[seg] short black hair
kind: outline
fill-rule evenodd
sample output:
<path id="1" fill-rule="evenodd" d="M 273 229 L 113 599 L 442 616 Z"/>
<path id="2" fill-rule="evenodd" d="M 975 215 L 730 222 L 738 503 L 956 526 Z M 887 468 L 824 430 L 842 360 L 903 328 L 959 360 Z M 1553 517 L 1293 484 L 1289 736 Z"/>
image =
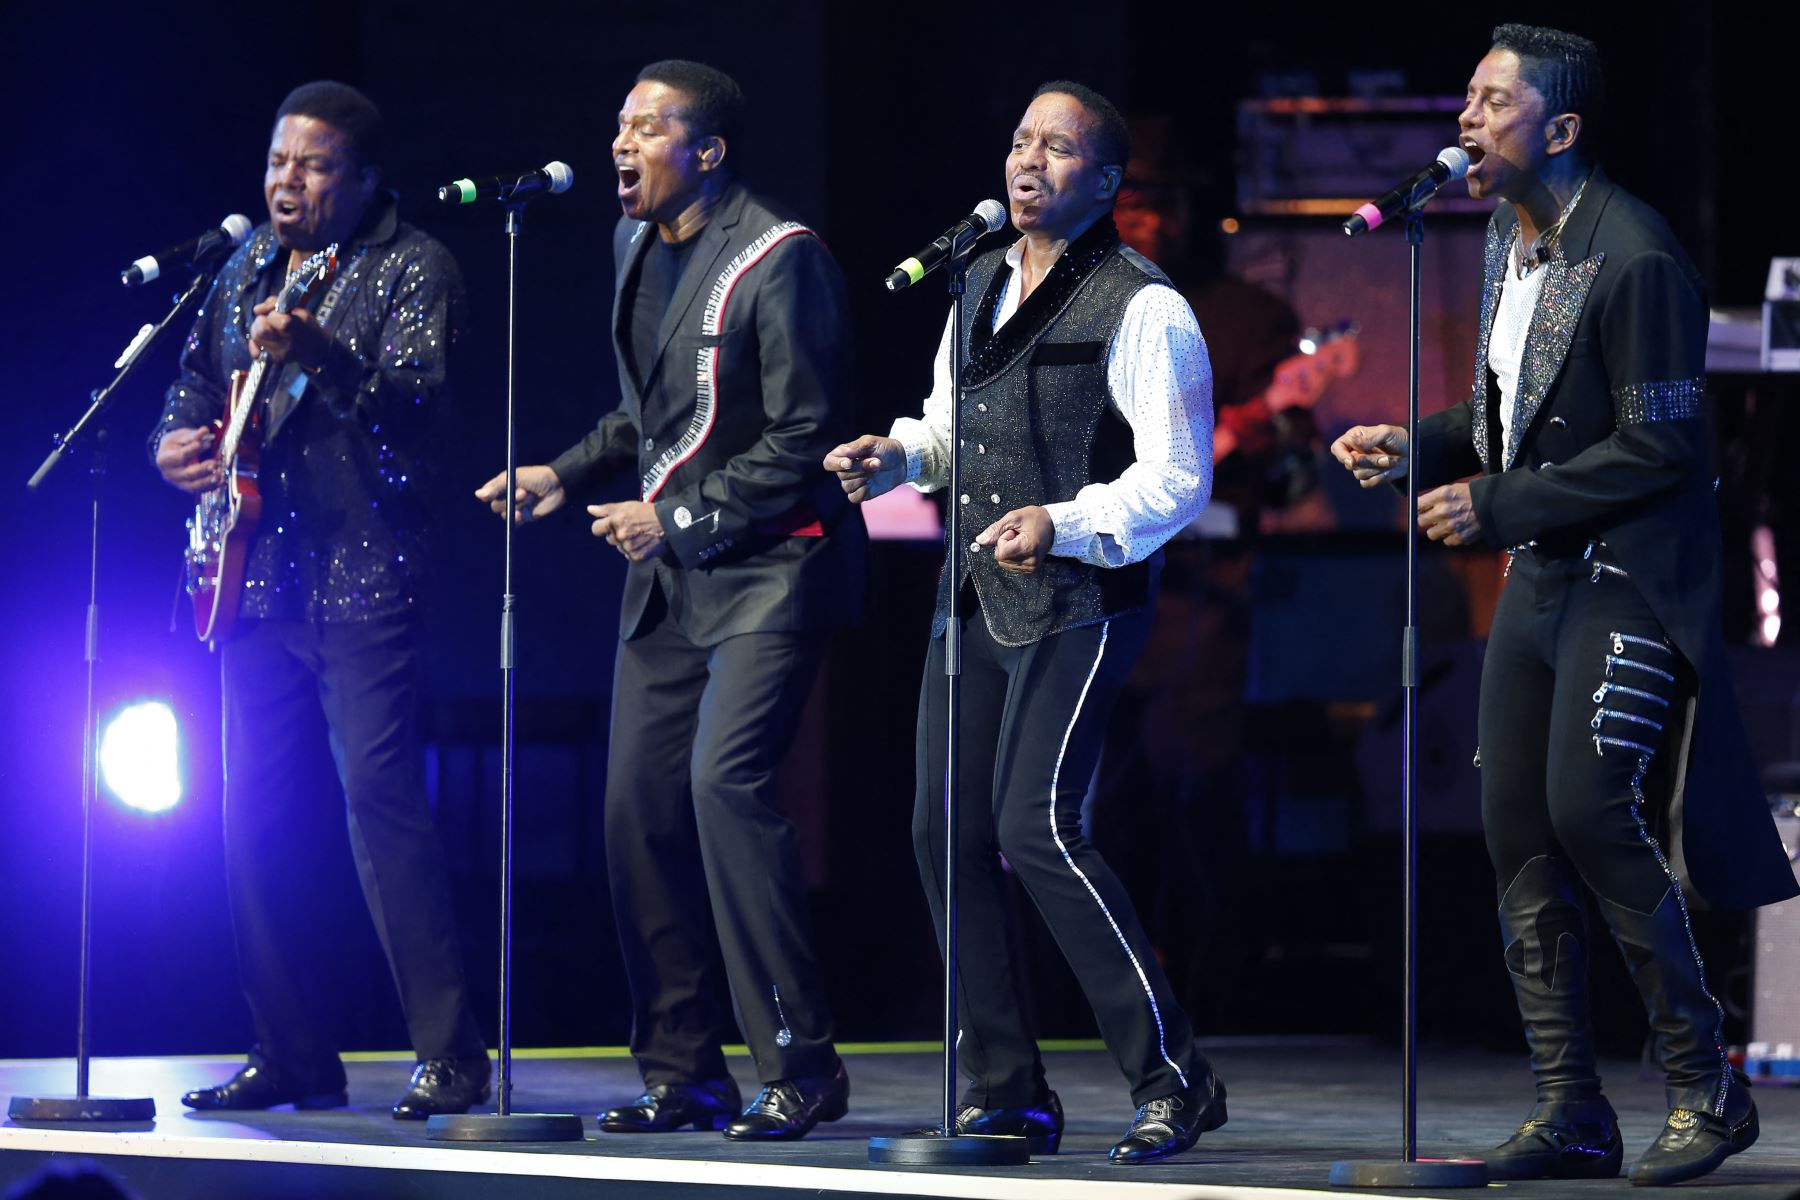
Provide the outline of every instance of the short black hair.
<path id="1" fill-rule="evenodd" d="M 345 137 L 351 154 L 359 166 L 378 165 L 382 160 L 382 117 L 376 105 L 358 89 L 338 81 L 322 80 L 302 84 L 289 93 L 277 110 L 276 122 L 289 115 L 310 117 L 330 125 Z"/>
<path id="2" fill-rule="evenodd" d="M 1102 94 L 1083 84 L 1069 80 L 1053 80 L 1040 85 L 1032 96 L 1032 101 L 1046 94 L 1062 94 L 1072 96 L 1090 115 L 1098 154 L 1103 165 L 1115 165 L 1123 169 L 1130 159 L 1130 136 L 1129 125 L 1116 106 Z"/>
<path id="3" fill-rule="evenodd" d="M 1521 74 L 1546 100 L 1547 116 L 1573 112 L 1583 117 L 1584 127 L 1600 125 L 1604 106 L 1604 79 L 1597 46 L 1585 37 L 1551 28 L 1512 23 L 1497 26 L 1492 33 L 1492 49 L 1510 51 L 1519 58 Z"/>
<path id="4" fill-rule="evenodd" d="M 636 83 L 657 82 L 683 93 L 687 101 L 681 110 L 690 134 L 698 138 L 718 135 L 729 145 L 742 133 L 747 104 L 742 88 L 733 77 L 711 66 L 690 60 L 670 59 L 648 64 L 637 74 Z"/>

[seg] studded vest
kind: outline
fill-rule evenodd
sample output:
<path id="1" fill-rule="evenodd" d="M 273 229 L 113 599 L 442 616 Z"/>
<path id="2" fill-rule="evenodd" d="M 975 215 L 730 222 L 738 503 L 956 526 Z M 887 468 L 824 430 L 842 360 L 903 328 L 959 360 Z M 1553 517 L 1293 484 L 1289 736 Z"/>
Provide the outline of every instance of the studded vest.
<path id="1" fill-rule="evenodd" d="M 1087 483 L 1115 480 L 1134 459 L 1131 429 L 1110 405 L 1107 356 L 1129 300 L 1141 287 L 1168 280 L 1153 264 L 1121 244 L 1110 219 L 1104 219 L 1073 241 L 1042 282 L 998 331 L 992 321 L 1005 287 L 1004 249 L 984 253 L 970 267 L 968 294 L 977 301 L 965 306 L 961 471 L 961 494 L 949 499 L 960 506 L 964 550 L 958 587 L 971 582 L 990 633 L 1003 645 L 1024 646 L 1065 629 L 1092 624 L 1149 603 L 1162 556 L 1119 568 L 1103 568 L 1068 557 L 1047 556 L 1036 573 L 1002 571 L 989 547 L 975 548 L 974 535 L 1013 508 L 1072 500 Z M 932 635 L 940 636 L 947 625 L 951 587 L 947 567 L 941 572 Z"/>

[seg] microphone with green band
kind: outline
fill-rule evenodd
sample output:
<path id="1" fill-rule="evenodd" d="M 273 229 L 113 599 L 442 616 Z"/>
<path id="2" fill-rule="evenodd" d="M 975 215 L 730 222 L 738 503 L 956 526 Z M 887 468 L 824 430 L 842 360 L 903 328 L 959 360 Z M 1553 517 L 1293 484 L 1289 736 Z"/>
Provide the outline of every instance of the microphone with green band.
<path id="1" fill-rule="evenodd" d="M 979 203 L 973 212 L 917 254 L 903 261 L 886 277 L 885 285 L 889 291 L 897 291 L 917 283 L 951 257 L 962 253 L 982 235 L 1000 229 L 1006 220 L 1006 209 L 999 201 L 988 199 Z"/>
<path id="2" fill-rule="evenodd" d="M 478 180 L 470 178 L 459 179 L 438 189 L 438 197 L 441 202 L 453 206 L 470 204 L 491 198 L 506 203 L 518 203 L 537 193 L 544 192 L 555 194 L 567 191 L 573 184 L 574 174 L 571 166 L 560 161 L 552 161 L 541 168 L 512 177 L 497 177 Z"/>

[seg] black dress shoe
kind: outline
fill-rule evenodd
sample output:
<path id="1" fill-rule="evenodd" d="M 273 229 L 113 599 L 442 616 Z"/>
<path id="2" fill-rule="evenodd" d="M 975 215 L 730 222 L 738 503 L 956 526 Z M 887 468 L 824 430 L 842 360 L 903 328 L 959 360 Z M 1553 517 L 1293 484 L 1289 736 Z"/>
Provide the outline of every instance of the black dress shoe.
<path id="1" fill-rule="evenodd" d="M 491 1068 L 487 1056 L 458 1059 L 431 1059 L 418 1064 L 411 1076 L 408 1091 L 393 1105 L 392 1114 L 396 1120 L 425 1120 L 434 1115 L 466 1113 L 471 1107 L 488 1099 Z"/>
<path id="2" fill-rule="evenodd" d="M 258 1110 L 290 1104 L 297 1110 L 343 1107 L 349 1103 L 342 1079 L 333 1086 L 309 1086 L 286 1078 L 270 1064 L 250 1064 L 239 1070 L 231 1079 L 220 1085 L 188 1091 L 182 1098 L 183 1105 L 198 1110 Z"/>
<path id="3" fill-rule="evenodd" d="M 1746 1092 L 1740 1092 L 1745 1103 L 1740 1116 L 1722 1118 L 1693 1110 L 1677 1108 L 1670 1112 L 1663 1129 L 1653 1144 L 1631 1168 L 1629 1179 L 1632 1185 L 1651 1186 L 1668 1185 L 1704 1175 L 1718 1167 L 1728 1157 L 1750 1147 L 1758 1138 L 1760 1130 L 1756 1107 Z"/>
<path id="4" fill-rule="evenodd" d="M 1180 1153 L 1192 1147 L 1201 1133 L 1221 1127 L 1227 1119 L 1225 1086 L 1215 1075 L 1205 1087 L 1188 1088 L 1150 1101 L 1139 1107 L 1133 1123 L 1122 1140 L 1111 1149 L 1108 1156 L 1114 1163 L 1133 1164 L 1154 1161 Z"/>
<path id="5" fill-rule="evenodd" d="M 955 1116 L 955 1132 L 959 1135 L 1000 1136 L 1022 1136 L 1027 1138 L 1032 1154 L 1051 1155 L 1057 1153 L 1064 1128 L 1064 1114 L 1057 1094 L 1051 1090 L 1044 1101 L 1029 1106 L 1006 1106 L 986 1108 L 970 1105 L 961 1106 Z M 910 1131 L 908 1136 L 922 1136 L 936 1133 L 939 1127 L 933 1126 Z"/>
<path id="6" fill-rule="evenodd" d="M 1481 1157 L 1486 1161 L 1490 1180 L 1509 1181 L 1551 1178 L 1573 1179 L 1614 1178 L 1619 1173 L 1623 1150 L 1616 1114 L 1607 1099 L 1598 1097 L 1589 1100 L 1542 1102 L 1536 1105 L 1525 1123 L 1505 1143 Z"/>
<path id="7" fill-rule="evenodd" d="M 734 1079 L 726 1077 L 692 1084 L 661 1084 L 650 1087 L 631 1104 L 610 1109 L 599 1115 L 599 1127 L 603 1132 L 620 1133 L 666 1132 L 691 1127 L 697 1130 L 713 1131 L 722 1128 L 742 1107 L 741 1095 Z"/>
<path id="8" fill-rule="evenodd" d="M 724 1137 L 735 1141 L 796 1140 L 805 1136 L 817 1123 L 835 1121 L 846 1115 L 849 1093 L 847 1074 L 840 1060 L 833 1075 L 776 1081 L 763 1087 L 742 1114 L 725 1126 Z"/>

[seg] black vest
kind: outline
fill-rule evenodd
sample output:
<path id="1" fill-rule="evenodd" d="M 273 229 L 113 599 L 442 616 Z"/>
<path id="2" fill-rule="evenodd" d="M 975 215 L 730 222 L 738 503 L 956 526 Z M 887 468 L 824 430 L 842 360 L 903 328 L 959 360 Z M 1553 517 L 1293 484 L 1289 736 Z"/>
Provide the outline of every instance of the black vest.
<path id="1" fill-rule="evenodd" d="M 1108 352 L 1128 303 L 1139 288 L 1168 280 L 1153 264 L 1121 244 L 1110 219 L 1104 219 L 1072 242 L 1044 280 L 998 331 L 992 323 L 1005 283 L 1003 248 L 981 255 L 970 267 L 968 292 L 977 302 L 965 306 L 961 468 L 961 495 L 948 498 L 960 507 L 964 548 L 959 586 L 971 581 L 991 635 L 1003 645 L 1022 646 L 1069 628 L 1092 624 L 1150 603 L 1162 553 L 1121 568 L 1102 568 L 1068 557 L 1048 556 L 1035 574 L 1000 570 L 989 548 L 972 549 L 975 535 L 1013 508 L 1072 500 L 1084 485 L 1116 479 L 1135 458 L 1131 429 L 1112 407 L 1107 375 Z M 932 636 L 941 636 L 948 621 L 950 586 L 947 568 L 941 574 Z"/>

